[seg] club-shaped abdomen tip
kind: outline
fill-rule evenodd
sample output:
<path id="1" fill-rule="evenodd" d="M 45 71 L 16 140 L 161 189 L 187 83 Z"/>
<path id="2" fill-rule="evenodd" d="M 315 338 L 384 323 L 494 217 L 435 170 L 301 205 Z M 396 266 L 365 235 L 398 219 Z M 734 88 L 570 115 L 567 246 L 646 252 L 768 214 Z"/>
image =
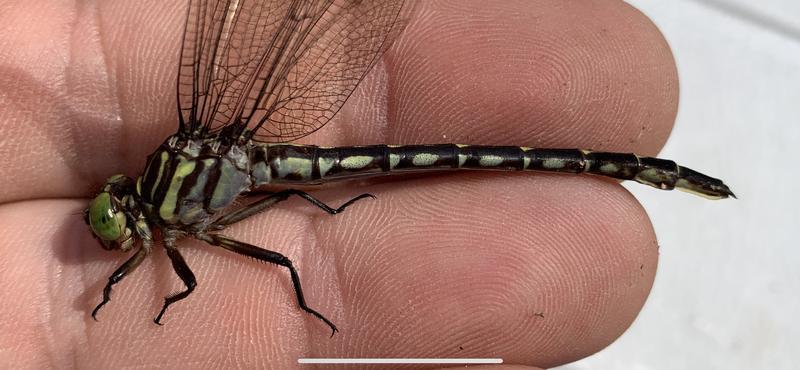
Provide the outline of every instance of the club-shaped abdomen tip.
<path id="1" fill-rule="evenodd" d="M 675 186 L 677 189 L 707 198 L 712 199 L 722 199 L 730 197 L 736 199 L 737 197 L 723 181 L 700 173 L 688 168 L 680 166 L 679 168 L 680 178 L 676 181 Z"/>

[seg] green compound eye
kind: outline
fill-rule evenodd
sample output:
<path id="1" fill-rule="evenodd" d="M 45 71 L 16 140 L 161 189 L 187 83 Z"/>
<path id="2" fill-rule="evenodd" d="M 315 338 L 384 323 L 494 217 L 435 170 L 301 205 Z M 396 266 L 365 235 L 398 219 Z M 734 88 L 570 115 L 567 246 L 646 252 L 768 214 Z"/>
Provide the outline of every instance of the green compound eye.
<path id="1" fill-rule="evenodd" d="M 110 194 L 107 192 L 102 192 L 90 202 L 89 209 L 89 215 L 90 227 L 95 235 L 104 240 L 113 241 L 119 239 L 122 235 L 125 224 L 125 217 L 118 217 L 113 208 Z"/>

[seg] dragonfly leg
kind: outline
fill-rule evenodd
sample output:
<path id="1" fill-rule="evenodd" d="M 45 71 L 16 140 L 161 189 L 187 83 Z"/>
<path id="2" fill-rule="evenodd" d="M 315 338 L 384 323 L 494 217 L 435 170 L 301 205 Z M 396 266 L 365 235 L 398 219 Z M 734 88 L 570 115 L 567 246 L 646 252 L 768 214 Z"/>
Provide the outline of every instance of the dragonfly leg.
<path id="1" fill-rule="evenodd" d="M 303 293 L 300 281 L 299 276 L 290 259 L 280 253 L 260 248 L 250 244 L 234 240 L 218 234 L 206 234 L 202 233 L 194 235 L 195 237 L 208 243 L 234 252 L 238 254 L 254 258 L 260 261 L 274 264 L 285 267 L 289 270 L 297 301 L 300 308 L 321 320 L 332 329 L 332 337 L 338 330 L 335 325 L 321 314 L 307 305 Z"/>
<path id="2" fill-rule="evenodd" d="M 101 308 L 110 301 L 110 295 L 112 291 L 112 286 L 118 283 L 126 276 L 137 268 L 148 254 L 151 248 L 149 242 L 145 241 L 143 245 L 137 250 L 135 254 L 115 270 L 108 279 L 108 282 L 104 288 L 102 301 L 95 307 L 91 314 L 92 318 L 97 322 L 96 315 Z"/>
<path id="3" fill-rule="evenodd" d="M 156 324 L 161 325 L 161 320 L 166 310 L 170 305 L 187 297 L 192 293 L 196 286 L 196 279 L 193 273 L 178 250 L 175 244 L 175 240 L 172 238 L 165 238 L 164 241 L 166 252 L 172 264 L 174 270 L 186 287 L 186 290 L 165 297 L 165 301 L 161 310 L 154 320 Z"/>
<path id="4" fill-rule="evenodd" d="M 269 195 L 242 208 L 232 212 L 222 217 L 213 223 L 209 228 L 213 230 L 220 230 L 232 224 L 261 212 L 273 206 L 278 203 L 286 200 L 292 195 L 296 195 L 306 200 L 319 208 L 332 215 L 340 213 L 346 208 L 358 200 L 365 198 L 376 198 L 372 194 L 364 193 L 349 200 L 337 208 L 333 208 L 327 205 L 306 192 L 294 189 L 286 189 Z"/>

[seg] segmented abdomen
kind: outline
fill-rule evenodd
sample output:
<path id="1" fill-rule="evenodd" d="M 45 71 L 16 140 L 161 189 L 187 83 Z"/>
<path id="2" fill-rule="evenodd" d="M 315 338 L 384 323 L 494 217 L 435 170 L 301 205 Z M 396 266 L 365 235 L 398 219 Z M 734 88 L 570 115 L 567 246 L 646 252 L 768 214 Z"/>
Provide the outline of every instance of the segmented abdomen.
<path id="1" fill-rule="evenodd" d="M 542 149 L 507 146 L 484 146 L 449 144 L 396 146 L 380 145 L 329 148 L 303 145 L 278 144 L 274 145 L 258 145 L 250 148 L 251 174 L 255 186 L 271 183 L 278 184 L 318 183 L 364 176 L 396 173 L 462 169 L 471 170 L 540 171 L 574 173 L 586 173 L 626 180 L 632 180 L 664 190 L 678 188 L 712 198 L 722 198 L 734 195 L 721 181 L 680 166 L 672 161 L 623 153 L 599 152 L 576 149 Z"/>

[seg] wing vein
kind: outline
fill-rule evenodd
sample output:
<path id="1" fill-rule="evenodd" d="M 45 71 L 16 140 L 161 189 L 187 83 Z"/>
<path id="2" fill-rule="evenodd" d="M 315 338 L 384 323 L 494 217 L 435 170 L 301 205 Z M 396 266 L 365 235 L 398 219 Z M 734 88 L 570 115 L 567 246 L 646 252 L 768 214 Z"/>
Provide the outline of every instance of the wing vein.
<path id="1" fill-rule="evenodd" d="M 179 132 L 184 138 L 221 140 L 225 144 L 253 140 L 263 142 L 286 142 L 306 136 L 322 127 L 336 114 L 364 77 L 406 25 L 413 8 L 401 0 L 296 0 L 292 1 L 220 0 L 190 0 L 181 47 L 177 85 L 179 124 Z"/>

